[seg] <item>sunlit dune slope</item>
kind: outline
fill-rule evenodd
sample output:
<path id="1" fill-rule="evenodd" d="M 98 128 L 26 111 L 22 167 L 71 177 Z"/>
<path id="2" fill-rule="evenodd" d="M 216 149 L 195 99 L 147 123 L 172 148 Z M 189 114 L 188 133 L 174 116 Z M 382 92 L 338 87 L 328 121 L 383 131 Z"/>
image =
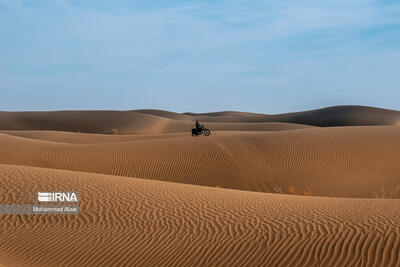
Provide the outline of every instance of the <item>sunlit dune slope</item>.
<path id="1" fill-rule="evenodd" d="M 54 266 L 59 265 L 82 266 L 118 265 L 153 266 L 306 266 L 398 266 L 400 262 L 398 255 L 400 248 L 400 200 L 347 199 L 293 196 L 260 193 L 203 187 L 131 178 L 18 166 L 0 165 L 0 204 L 22 204 L 25 192 L 48 191 L 78 191 L 80 195 L 80 215 L 1 215 L 0 263 L 9 266 Z"/>
<path id="2" fill-rule="evenodd" d="M 91 144 L 112 143 L 127 142 L 149 140 L 166 139 L 187 137 L 191 135 L 188 133 L 166 133 L 162 134 L 142 135 L 117 135 L 101 134 L 81 133 L 77 133 L 61 131 L 37 131 L 39 130 L 31 131 L 7 131 L 0 131 L 0 134 L 6 134 L 11 136 L 15 136 L 46 141 L 50 141 L 63 143 L 80 144 Z M 231 131 L 229 134 L 233 134 Z"/>
<path id="3" fill-rule="evenodd" d="M 13 164 L 109 174 L 175 182 L 255 191 L 349 197 L 372 197 L 377 190 L 394 188 L 400 185 L 400 127 L 388 126 L 350 127 L 316 128 L 292 131 L 262 133 L 264 132 L 218 132 L 208 137 L 177 136 L 169 138 L 158 138 L 109 143 L 87 144 L 71 144 L 51 142 L 0 134 L 0 163 Z"/>

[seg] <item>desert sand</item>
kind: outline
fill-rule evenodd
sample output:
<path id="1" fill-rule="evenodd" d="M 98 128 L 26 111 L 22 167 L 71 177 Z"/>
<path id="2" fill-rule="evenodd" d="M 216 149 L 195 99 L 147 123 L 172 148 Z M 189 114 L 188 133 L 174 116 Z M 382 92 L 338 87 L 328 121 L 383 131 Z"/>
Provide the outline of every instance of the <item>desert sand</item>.
<path id="1" fill-rule="evenodd" d="M 303 112 L 273 115 L 238 112 L 222 112 L 199 114 L 189 113 L 181 114 L 157 110 L 115 111 L 5 112 L 0 112 L 0 204 L 24 204 L 22 196 L 27 192 L 48 191 L 76 191 L 80 193 L 80 215 L 1 215 L 0 265 L 11 266 L 73 265 L 202 266 L 400 266 L 400 129 L 397 125 L 400 118 L 400 112 L 359 106 L 343 106 Z M 190 130 L 197 118 L 212 130 L 211 136 L 191 137 Z"/>

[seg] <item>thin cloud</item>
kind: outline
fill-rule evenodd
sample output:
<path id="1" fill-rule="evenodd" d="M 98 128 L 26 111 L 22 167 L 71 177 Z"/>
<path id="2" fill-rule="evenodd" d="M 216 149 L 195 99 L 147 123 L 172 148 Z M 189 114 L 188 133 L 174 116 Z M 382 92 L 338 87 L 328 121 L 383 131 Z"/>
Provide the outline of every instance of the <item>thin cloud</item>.
<path id="1" fill-rule="evenodd" d="M 398 50 L 400 23 L 400 4 L 383 1 L 339 0 L 318 1 L 314 0 L 286 1 L 197 1 L 193 2 L 169 1 L 157 4 L 146 1 L 99 1 L 94 5 L 92 1 L 77 1 L 53 0 L 36 2 L 16 0 L 0 0 L 0 34 L 5 37 L 0 44 L 0 88 L 47 92 L 58 84 L 60 88 L 72 87 L 71 91 L 86 90 L 88 95 L 98 87 L 103 88 L 105 102 L 115 88 L 140 99 L 140 91 L 144 88 L 167 98 L 168 92 L 174 91 L 176 95 L 170 98 L 183 110 L 190 110 L 179 98 L 182 94 L 195 96 L 207 101 L 206 95 L 214 91 L 222 92 L 227 91 L 232 92 L 228 100 L 239 105 L 245 91 L 257 91 L 261 97 L 269 96 L 273 90 L 294 94 L 303 90 L 319 99 L 327 98 L 350 87 L 364 88 L 370 92 L 379 85 L 373 77 L 385 77 L 381 84 L 392 96 L 399 81 L 390 68 L 399 68 Z M 308 99 L 299 96 L 294 100 L 309 104 Z M 263 111 L 261 102 L 258 111 Z M 279 94 L 274 94 L 274 98 L 280 98 Z M 13 102 L 12 98 L 3 101 Z M 270 112 L 281 110 L 266 110 Z"/>

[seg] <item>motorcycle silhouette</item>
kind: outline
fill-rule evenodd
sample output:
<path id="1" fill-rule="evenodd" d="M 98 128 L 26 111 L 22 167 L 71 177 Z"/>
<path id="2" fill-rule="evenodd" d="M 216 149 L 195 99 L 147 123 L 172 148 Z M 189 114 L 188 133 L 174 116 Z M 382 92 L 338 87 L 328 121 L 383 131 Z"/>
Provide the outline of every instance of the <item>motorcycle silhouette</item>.
<path id="1" fill-rule="evenodd" d="M 204 133 L 205 136 L 209 136 L 211 132 L 210 130 L 203 125 L 201 126 L 199 127 L 201 128 L 193 128 L 192 131 L 192 136 L 196 136 L 200 135 Z"/>

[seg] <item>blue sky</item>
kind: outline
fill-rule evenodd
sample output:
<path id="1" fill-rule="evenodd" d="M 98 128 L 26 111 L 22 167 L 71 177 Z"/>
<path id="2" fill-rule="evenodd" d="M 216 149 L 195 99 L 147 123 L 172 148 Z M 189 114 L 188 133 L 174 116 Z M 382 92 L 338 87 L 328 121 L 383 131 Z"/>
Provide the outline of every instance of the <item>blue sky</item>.
<path id="1" fill-rule="evenodd" d="M 237 0 L 207 1 L 146 1 L 30 0 L 0 0 L 0 110 L 116 109 L 158 108 L 179 112 L 191 111 L 198 112 L 236 110 L 270 113 L 277 113 L 309 109 L 333 105 L 352 104 L 376 106 L 400 110 L 400 1 L 351 0 L 241 1 Z"/>

